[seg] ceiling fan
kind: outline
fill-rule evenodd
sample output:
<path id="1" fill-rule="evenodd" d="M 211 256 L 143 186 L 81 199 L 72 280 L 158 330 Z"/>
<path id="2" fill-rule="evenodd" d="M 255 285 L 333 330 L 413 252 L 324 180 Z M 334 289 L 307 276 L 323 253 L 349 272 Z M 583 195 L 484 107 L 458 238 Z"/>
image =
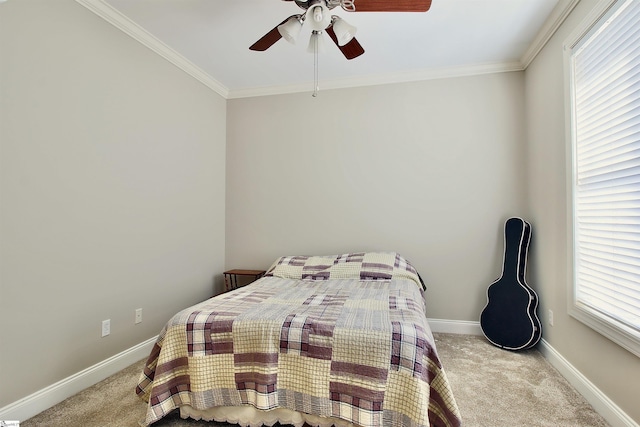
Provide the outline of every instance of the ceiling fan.
<path id="1" fill-rule="evenodd" d="M 283 37 L 291 43 L 295 42 L 304 23 L 311 27 L 312 33 L 309 48 L 311 52 L 317 51 L 318 45 L 321 41 L 321 33 L 325 31 L 348 60 L 354 59 L 364 53 L 364 49 L 354 37 L 356 29 L 338 16 L 332 15 L 330 11 L 340 5 L 346 12 L 425 12 L 429 10 L 432 0 L 282 0 L 286 1 L 293 1 L 305 12 L 290 16 L 266 34 L 249 48 L 255 51 L 265 51 Z"/>

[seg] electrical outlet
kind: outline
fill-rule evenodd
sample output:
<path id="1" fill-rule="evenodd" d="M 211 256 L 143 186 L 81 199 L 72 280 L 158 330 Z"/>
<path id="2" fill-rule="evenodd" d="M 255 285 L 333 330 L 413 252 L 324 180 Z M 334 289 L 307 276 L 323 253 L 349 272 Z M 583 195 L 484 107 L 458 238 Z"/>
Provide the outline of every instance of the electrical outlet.
<path id="1" fill-rule="evenodd" d="M 108 319 L 102 321 L 102 337 L 108 336 L 110 333 L 110 319 Z"/>
<path id="2" fill-rule="evenodd" d="M 135 310 L 135 324 L 138 324 L 142 322 L 142 308 L 139 308 Z"/>
<path id="3" fill-rule="evenodd" d="M 554 326 L 554 322 L 553 311 L 549 309 L 548 312 L 548 322 L 550 326 Z"/>

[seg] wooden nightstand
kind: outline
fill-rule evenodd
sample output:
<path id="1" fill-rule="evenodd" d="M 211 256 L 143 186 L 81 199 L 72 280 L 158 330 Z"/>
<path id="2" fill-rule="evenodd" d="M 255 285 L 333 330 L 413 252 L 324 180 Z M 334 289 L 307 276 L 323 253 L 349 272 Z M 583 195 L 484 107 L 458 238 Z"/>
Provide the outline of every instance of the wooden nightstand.
<path id="1" fill-rule="evenodd" d="M 236 269 L 224 271 L 225 282 L 226 292 L 238 288 L 238 276 L 248 277 L 246 278 L 250 279 L 239 286 L 243 286 L 252 282 L 258 279 L 264 275 L 267 272 L 263 270 L 254 270 Z"/>

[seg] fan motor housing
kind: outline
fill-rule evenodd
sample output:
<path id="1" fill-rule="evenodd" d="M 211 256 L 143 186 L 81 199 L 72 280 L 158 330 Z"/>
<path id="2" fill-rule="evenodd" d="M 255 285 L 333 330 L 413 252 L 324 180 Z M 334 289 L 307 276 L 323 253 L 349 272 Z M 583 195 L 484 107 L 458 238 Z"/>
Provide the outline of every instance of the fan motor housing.
<path id="1" fill-rule="evenodd" d="M 324 0 L 295 0 L 295 2 L 301 9 L 306 10 L 313 6 L 317 4 L 323 4 L 330 10 L 341 4 L 341 1 L 331 0 L 328 1 Z"/>

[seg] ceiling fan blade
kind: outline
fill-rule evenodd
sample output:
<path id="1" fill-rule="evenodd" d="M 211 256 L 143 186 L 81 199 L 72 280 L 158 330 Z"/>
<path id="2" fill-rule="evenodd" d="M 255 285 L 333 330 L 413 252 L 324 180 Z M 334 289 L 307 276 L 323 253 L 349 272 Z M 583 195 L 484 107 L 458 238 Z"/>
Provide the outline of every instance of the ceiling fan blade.
<path id="1" fill-rule="evenodd" d="M 282 37 L 278 30 L 278 26 L 283 25 L 288 19 L 298 15 L 292 15 L 291 17 L 287 18 L 279 24 L 257 41 L 253 45 L 249 47 L 250 50 L 259 51 L 264 51 L 266 50 L 282 38 Z"/>
<path id="2" fill-rule="evenodd" d="M 350 60 L 362 55 L 365 51 L 358 41 L 354 38 L 349 42 L 342 46 L 338 45 L 338 40 L 332 25 L 326 29 L 327 33 L 346 58 L 346 59 Z"/>
<path id="3" fill-rule="evenodd" d="M 355 0 L 354 3 L 356 12 L 425 12 L 429 10 L 432 2 L 432 0 Z"/>

